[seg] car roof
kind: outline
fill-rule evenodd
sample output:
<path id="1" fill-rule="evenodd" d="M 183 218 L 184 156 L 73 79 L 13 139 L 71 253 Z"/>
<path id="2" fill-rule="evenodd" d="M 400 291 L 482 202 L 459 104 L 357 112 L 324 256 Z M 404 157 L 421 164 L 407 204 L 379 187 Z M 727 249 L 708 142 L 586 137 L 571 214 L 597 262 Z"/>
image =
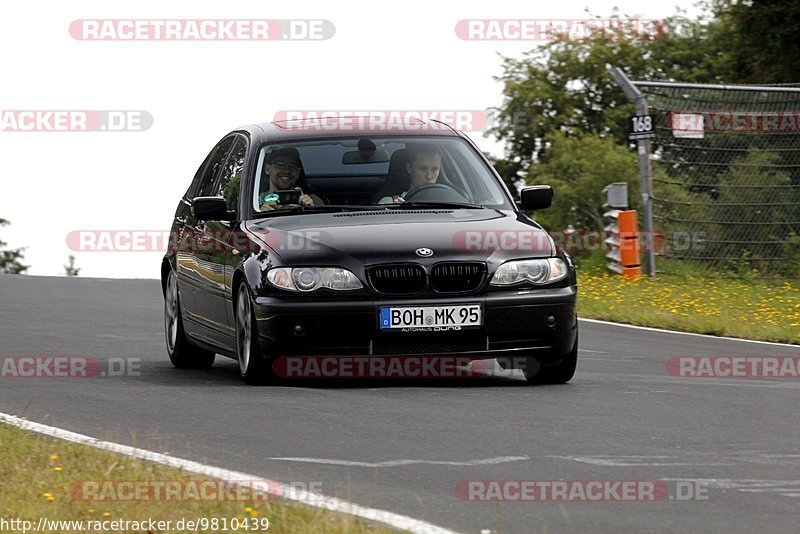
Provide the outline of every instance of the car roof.
<path id="1" fill-rule="evenodd" d="M 464 135 L 443 122 L 434 120 L 424 121 L 418 119 L 391 121 L 387 124 L 376 123 L 364 124 L 368 121 L 364 117 L 352 116 L 338 116 L 332 117 L 277 121 L 253 124 L 243 126 L 236 130 L 249 132 L 252 140 L 258 143 L 276 141 L 284 141 L 305 139 L 374 136 L 386 137 L 391 136 L 437 136 L 460 137 Z"/>

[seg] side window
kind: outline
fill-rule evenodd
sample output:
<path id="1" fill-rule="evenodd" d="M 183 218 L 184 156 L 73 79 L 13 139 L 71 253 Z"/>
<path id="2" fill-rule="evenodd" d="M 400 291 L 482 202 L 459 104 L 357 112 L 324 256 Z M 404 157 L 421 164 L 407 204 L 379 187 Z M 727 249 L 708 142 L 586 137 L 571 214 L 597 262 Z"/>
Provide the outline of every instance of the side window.
<path id="1" fill-rule="evenodd" d="M 194 192 L 199 189 L 202 176 L 204 170 L 209 159 L 212 154 L 208 154 L 197 170 L 188 189 L 186 190 L 185 198 L 190 199 L 196 196 Z"/>
<path id="2" fill-rule="evenodd" d="M 225 139 L 217 146 L 209 157 L 198 188 L 193 196 L 213 196 L 213 191 L 216 179 L 222 166 L 226 156 L 235 138 L 230 137 Z"/>
<path id="3" fill-rule="evenodd" d="M 245 160 L 247 145 L 245 140 L 242 136 L 237 136 L 236 141 L 226 161 L 219 181 L 213 195 L 216 196 L 222 196 L 226 199 L 228 210 L 235 210 L 236 207 Z"/>

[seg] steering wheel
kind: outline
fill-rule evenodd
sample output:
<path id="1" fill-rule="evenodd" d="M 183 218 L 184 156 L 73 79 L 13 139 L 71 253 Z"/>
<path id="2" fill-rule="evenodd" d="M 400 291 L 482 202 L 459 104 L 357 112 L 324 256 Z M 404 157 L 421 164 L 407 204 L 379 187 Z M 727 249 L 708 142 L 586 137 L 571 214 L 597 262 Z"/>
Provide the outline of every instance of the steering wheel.
<path id="1" fill-rule="evenodd" d="M 466 198 L 454 188 L 446 184 L 434 183 L 423 185 L 407 193 L 405 197 L 405 201 L 431 201 L 463 203 L 468 203 L 468 199 Z"/>

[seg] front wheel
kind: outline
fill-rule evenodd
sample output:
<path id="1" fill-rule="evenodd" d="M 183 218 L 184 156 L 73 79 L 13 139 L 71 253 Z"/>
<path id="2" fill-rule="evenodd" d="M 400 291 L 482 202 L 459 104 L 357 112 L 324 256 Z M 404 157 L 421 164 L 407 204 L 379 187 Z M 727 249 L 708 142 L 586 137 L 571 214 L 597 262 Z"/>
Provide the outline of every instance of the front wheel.
<path id="1" fill-rule="evenodd" d="M 525 377 L 530 384 L 563 384 L 569 382 L 573 377 L 576 370 L 578 350 L 578 337 L 576 333 L 574 345 L 571 351 L 558 363 L 552 366 L 544 367 L 540 367 L 539 362 L 532 358 L 529 358 L 523 371 Z"/>
<path id="2" fill-rule="evenodd" d="M 183 325 L 176 276 L 170 269 L 167 280 L 165 290 L 164 320 L 167 351 L 173 366 L 177 368 L 207 368 L 213 365 L 216 353 L 191 345 L 186 337 Z"/>
<path id="3" fill-rule="evenodd" d="M 258 332 L 250 294 L 244 282 L 239 287 L 236 302 L 236 347 L 240 373 L 245 383 L 254 385 L 267 383 L 271 377 L 271 368 L 268 361 L 263 357 L 258 339 Z"/>

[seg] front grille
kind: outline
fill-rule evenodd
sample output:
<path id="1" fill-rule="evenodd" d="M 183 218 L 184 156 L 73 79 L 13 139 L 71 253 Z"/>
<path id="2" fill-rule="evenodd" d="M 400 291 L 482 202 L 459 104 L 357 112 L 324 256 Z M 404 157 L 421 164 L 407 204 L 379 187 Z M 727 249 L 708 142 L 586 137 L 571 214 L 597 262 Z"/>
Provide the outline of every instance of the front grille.
<path id="1" fill-rule="evenodd" d="M 370 283 L 375 290 L 381 293 L 389 295 L 407 295 L 416 294 L 424 291 L 426 284 L 426 274 L 423 267 L 415 264 L 399 264 L 395 265 L 381 265 L 372 267 L 367 270 L 367 275 Z"/>
<path id="2" fill-rule="evenodd" d="M 483 282 L 486 272 L 486 268 L 485 264 L 478 262 L 471 263 L 461 262 L 453 262 L 451 263 L 442 263 L 435 265 L 431 272 L 431 286 L 434 291 L 442 293 L 452 293 L 474 291 L 480 288 Z"/>
<path id="3" fill-rule="evenodd" d="M 446 339 L 435 339 L 430 336 L 401 337 L 396 334 L 388 337 L 375 339 L 373 346 L 373 355 L 409 355 L 454 354 L 487 350 L 487 344 L 485 336 L 469 339 L 450 338 Z"/>

